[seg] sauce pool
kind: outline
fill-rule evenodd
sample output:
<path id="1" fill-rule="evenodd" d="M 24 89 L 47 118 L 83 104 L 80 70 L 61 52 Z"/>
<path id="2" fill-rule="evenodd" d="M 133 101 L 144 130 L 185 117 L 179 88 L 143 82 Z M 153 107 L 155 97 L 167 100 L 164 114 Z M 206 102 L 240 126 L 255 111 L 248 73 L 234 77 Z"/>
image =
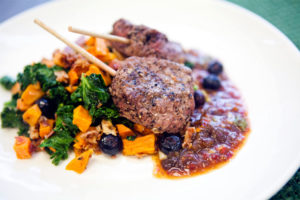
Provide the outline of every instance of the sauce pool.
<path id="1" fill-rule="evenodd" d="M 161 159 L 157 156 L 152 157 L 156 164 L 154 171 L 154 176 L 161 178 L 178 178 L 191 176 L 205 173 L 222 166 L 230 160 L 243 145 L 250 130 L 249 124 L 248 113 L 238 90 L 223 72 L 219 77 L 221 81 L 221 88 L 217 90 L 207 90 L 202 87 L 203 79 L 208 76 L 207 70 L 200 68 L 193 68 L 193 78 L 198 87 L 206 95 L 206 101 L 204 105 L 196 109 L 193 114 L 190 121 L 190 127 L 195 127 L 196 131 L 192 134 L 185 136 L 183 147 L 179 152 L 170 152 L 167 156 L 167 158 Z"/>

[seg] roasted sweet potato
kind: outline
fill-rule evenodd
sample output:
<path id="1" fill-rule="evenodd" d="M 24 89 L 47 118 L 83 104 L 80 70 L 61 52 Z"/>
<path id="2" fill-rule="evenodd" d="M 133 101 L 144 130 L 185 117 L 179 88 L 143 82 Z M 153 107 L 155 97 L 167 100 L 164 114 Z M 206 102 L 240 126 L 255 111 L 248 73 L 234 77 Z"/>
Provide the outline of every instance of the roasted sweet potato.
<path id="1" fill-rule="evenodd" d="M 69 163 L 66 167 L 66 170 L 72 170 L 80 174 L 85 170 L 89 160 L 93 153 L 93 150 L 89 149 L 91 150 L 88 150 L 76 157 L 72 160 Z"/>
<path id="2" fill-rule="evenodd" d="M 11 89 L 11 93 L 14 94 L 16 94 L 20 92 L 21 91 L 20 88 L 20 83 L 18 82 L 17 81 Z"/>
<path id="3" fill-rule="evenodd" d="M 31 158 L 32 147 L 30 138 L 23 136 L 19 136 L 15 138 L 15 142 L 14 147 L 13 147 L 16 153 L 17 158 L 20 159 L 26 159 Z"/>
<path id="4" fill-rule="evenodd" d="M 122 124 L 117 124 L 116 126 L 119 134 L 121 137 L 122 138 L 126 138 L 128 136 L 132 136 L 136 134 L 129 128 Z"/>
<path id="5" fill-rule="evenodd" d="M 51 119 L 48 119 L 41 121 L 39 125 L 39 135 L 41 138 L 45 138 L 45 136 L 49 135 L 53 128 L 54 123 L 55 121 Z"/>
<path id="6" fill-rule="evenodd" d="M 79 86 L 74 86 L 70 85 L 64 88 L 70 93 L 73 93 L 78 87 Z"/>
<path id="7" fill-rule="evenodd" d="M 73 114 L 73 124 L 77 125 L 78 128 L 83 132 L 87 131 L 90 126 L 92 122 L 92 118 L 89 114 L 88 110 L 87 110 L 82 106 L 81 105 L 74 109 Z"/>
<path id="8" fill-rule="evenodd" d="M 139 124 L 134 124 L 134 125 L 133 129 L 139 133 L 143 135 L 153 134 L 153 132 L 149 129 Z"/>
<path id="9" fill-rule="evenodd" d="M 44 93 L 41 88 L 39 83 L 35 83 L 37 84 L 32 84 L 28 85 L 24 92 L 22 93 L 21 98 L 22 99 L 18 99 L 17 104 L 17 109 L 24 111 L 30 107 L 33 103 L 44 95 Z"/>
<path id="10" fill-rule="evenodd" d="M 150 134 L 142 137 L 137 137 L 134 141 L 130 141 L 126 139 L 123 139 L 123 154 L 129 156 L 134 156 L 132 155 L 138 156 L 146 154 L 150 154 L 148 155 L 154 154 L 156 150 L 155 147 L 155 136 L 154 134 Z"/>
<path id="11" fill-rule="evenodd" d="M 72 69 L 68 72 L 69 80 L 70 85 L 74 85 L 78 82 L 79 78 L 79 77 L 75 70 Z"/>
<path id="12" fill-rule="evenodd" d="M 101 71 L 96 65 L 92 64 L 89 66 L 89 69 L 86 73 L 87 77 L 88 76 L 92 74 L 100 74 L 100 70 Z"/>
<path id="13" fill-rule="evenodd" d="M 34 104 L 34 105 L 27 109 L 25 113 L 24 113 L 22 117 L 23 117 L 23 120 L 31 126 L 35 126 L 38 122 L 39 118 L 40 118 L 42 113 L 40 109 L 37 104 Z"/>

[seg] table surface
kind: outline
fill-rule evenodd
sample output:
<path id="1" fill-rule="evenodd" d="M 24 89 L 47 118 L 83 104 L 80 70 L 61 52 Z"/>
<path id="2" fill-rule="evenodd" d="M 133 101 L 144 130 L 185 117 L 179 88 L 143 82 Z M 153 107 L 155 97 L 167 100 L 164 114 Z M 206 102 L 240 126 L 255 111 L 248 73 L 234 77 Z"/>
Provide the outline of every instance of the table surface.
<path id="1" fill-rule="evenodd" d="M 295 44 L 298 49 L 300 49 L 300 0 L 235 0 L 229 0 L 229 1 L 248 9 L 264 18 L 274 25 L 285 34 Z M 0 23 L 9 18 L 23 11 L 40 4 L 51 0 L 0 0 Z M 270 199 L 275 200 L 279 199 L 300 200 L 300 168 L 290 181 L 275 195 Z"/>

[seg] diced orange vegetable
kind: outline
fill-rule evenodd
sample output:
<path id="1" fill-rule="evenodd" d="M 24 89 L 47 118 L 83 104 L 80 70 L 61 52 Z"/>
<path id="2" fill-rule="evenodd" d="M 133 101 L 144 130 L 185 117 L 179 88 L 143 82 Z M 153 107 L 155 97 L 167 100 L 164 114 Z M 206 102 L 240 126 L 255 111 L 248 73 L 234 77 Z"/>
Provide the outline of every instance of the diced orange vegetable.
<path id="1" fill-rule="evenodd" d="M 122 124 L 117 124 L 116 126 L 119 134 L 121 137 L 122 138 L 126 138 L 128 136 L 132 136 L 136 134 L 129 128 Z"/>
<path id="2" fill-rule="evenodd" d="M 91 54 L 97 57 L 97 53 L 96 48 L 95 46 L 91 46 L 86 49 L 90 54 Z"/>
<path id="3" fill-rule="evenodd" d="M 100 59 L 104 62 L 109 63 L 113 60 L 117 58 L 116 54 L 109 52 L 107 55 L 103 56 L 100 57 Z"/>
<path id="4" fill-rule="evenodd" d="M 18 99 L 17 102 L 17 109 L 21 111 L 25 111 L 32 105 L 28 105 L 23 103 L 22 99 Z"/>
<path id="5" fill-rule="evenodd" d="M 89 114 L 88 110 L 87 110 L 82 106 L 81 105 L 74 109 L 73 114 L 73 124 L 77 125 L 77 126 L 82 132 L 86 132 L 90 126 L 92 122 L 92 118 Z"/>
<path id="6" fill-rule="evenodd" d="M 49 148 L 52 152 L 56 152 L 56 151 L 53 147 L 49 147 Z"/>
<path id="7" fill-rule="evenodd" d="M 55 121 L 51 119 L 46 119 L 48 120 L 42 121 L 40 122 L 39 127 L 39 134 L 41 138 L 44 138 L 46 136 L 52 131 L 53 127 Z"/>
<path id="8" fill-rule="evenodd" d="M 86 45 L 90 46 L 94 46 L 95 44 L 95 40 L 96 38 L 95 37 L 91 37 L 86 41 Z"/>
<path id="9" fill-rule="evenodd" d="M 73 146 L 74 148 L 78 149 L 82 149 L 86 144 L 85 140 L 80 136 L 84 133 L 78 133 L 75 138 L 75 142 Z"/>
<path id="10" fill-rule="evenodd" d="M 44 95 L 44 93 L 41 88 L 39 83 L 35 83 L 37 84 L 32 84 L 28 85 L 24 92 L 23 92 L 21 96 L 21 100 L 19 102 L 19 107 L 17 104 L 17 108 L 21 110 L 22 111 L 26 110 L 26 108 L 30 107 L 33 103 Z"/>
<path id="11" fill-rule="evenodd" d="M 92 74 L 100 74 L 101 72 L 100 73 L 101 70 L 95 65 L 91 64 L 89 67 L 89 69 L 86 73 L 86 76 L 88 76 Z"/>
<path id="12" fill-rule="evenodd" d="M 18 82 L 17 81 L 11 89 L 11 93 L 14 94 L 16 94 L 20 92 L 21 91 L 20 88 L 20 83 Z"/>
<path id="13" fill-rule="evenodd" d="M 103 79 L 106 86 L 109 86 L 111 83 L 111 78 L 109 74 L 105 72 L 104 73 L 101 69 L 100 72 L 100 73 Z"/>
<path id="14" fill-rule="evenodd" d="M 90 149 L 88 150 L 76 157 L 72 160 L 70 161 L 66 167 L 66 170 L 72 170 L 80 174 L 85 170 L 91 156 L 92 156 L 93 152 L 94 151 Z"/>
<path id="15" fill-rule="evenodd" d="M 156 150 L 155 149 L 155 135 L 153 134 L 152 134 L 145 136 L 141 137 L 137 137 L 134 141 L 130 141 L 126 139 L 123 139 L 123 154 L 128 156 L 135 155 L 152 154 L 154 154 Z"/>
<path id="16" fill-rule="evenodd" d="M 15 142 L 14 147 L 13 147 L 16 153 L 17 158 L 20 159 L 26 159 L 31 158 L 31 153 L 32 147 L 30 138 L 23 136 L 19 136 L 15 138 Z"/>
<path id="17" fill-rule="evenodd" d="M 79 86 L 74 86 L 70 85 L 64 88 L 70 93 L 73 93 L 78 87 Z"/>
<path id="18" fill-rule="evenodd" d="M 42 113 L 40 109 L 37 104 L 34 104 L 34 105 L 27 109 L 25 113 L 24 113 L 22 117 L 23 117 L 23 120 L 31 126 L 35 126 L 38 122 L 39 118 L 40 118 Z"/>
<path id="19" fill-rule="evenodd" d="M 149 129 L 139 124 L 134 124 L 134 125 L 133 129 L 138 132 L 144 135 L 153 134 L 153 132 Z"/>
<path id="20" fill-rule="evenodd" d="M 69 80 L 70 85 L 74 85 L 78 82 L 79 78 L 79 77 L 75 70 L 72 69 L 68 72 Z"/>

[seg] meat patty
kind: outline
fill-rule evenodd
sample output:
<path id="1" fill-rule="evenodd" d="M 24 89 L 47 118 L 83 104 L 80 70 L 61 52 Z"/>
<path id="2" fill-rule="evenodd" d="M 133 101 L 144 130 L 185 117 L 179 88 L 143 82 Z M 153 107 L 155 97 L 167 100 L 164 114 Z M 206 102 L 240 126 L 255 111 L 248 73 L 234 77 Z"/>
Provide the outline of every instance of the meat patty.
<path id="1" fill-rule="evenodd" d="M 165 132 L 172 133 L 177 133 L 184 130 L 193 112 L 195 106 L 194 103 L 191 70 L 183 65 L 167 60 L 154 58 L 130 57 L 123 61 L 120 61 L 117 73 L 112 82 L 110 89 L 113 101 L 120 111 L 120 115 L 134 122 L 142 125 L 150 129 L 155 133 L 161 133 Z"/>
<path id="2" fill-rule="evenodd" d="M 166 35 L 154 29 L 152 29 L 142 25 L 133 25 L 128 20 L 121 19 L 114 23 L 113 28 L 112 34 L 128 38 L 131 42 L 129 44 L 125 44 L 117 42 L 112 42 L 112 46 L 124 56 L 127 57 L 131 56 L 146 57 L 154 57 L 158 58 L 167 59 L 176 62 L 183 63 L 185 58 L 184 51 L 179 43 L 171 42 L 169 41 Z"/>

